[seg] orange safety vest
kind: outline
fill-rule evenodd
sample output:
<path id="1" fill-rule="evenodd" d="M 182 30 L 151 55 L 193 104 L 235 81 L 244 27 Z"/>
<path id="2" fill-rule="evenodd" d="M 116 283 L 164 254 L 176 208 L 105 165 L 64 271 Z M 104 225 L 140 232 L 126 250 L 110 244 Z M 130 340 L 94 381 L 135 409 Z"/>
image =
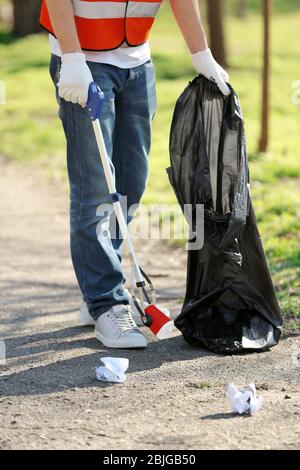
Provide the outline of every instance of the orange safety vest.
<path id="1" fill-rule="evenodd" d="M 156 15 L 161 5 L 162 0 L 138 0 L 134 1 L 116 0 L 72 0 L 75 14 L 75 21 L 79 40 L 83 50 L 97 51 L 112 50 L 118 48 L 125 42 L 130 46 L 137 46 L 146 42 L 148 37 Z M 41 26 L 54 35 L 54 30 L 52 26 L 45 0 L 43 1 L 40 18 L 40 22 Z"/>

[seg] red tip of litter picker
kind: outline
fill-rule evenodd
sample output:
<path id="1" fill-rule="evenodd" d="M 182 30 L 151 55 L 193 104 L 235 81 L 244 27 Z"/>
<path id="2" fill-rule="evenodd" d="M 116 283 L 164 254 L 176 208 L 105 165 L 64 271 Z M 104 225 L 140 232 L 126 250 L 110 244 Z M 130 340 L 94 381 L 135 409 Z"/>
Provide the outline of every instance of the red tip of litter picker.
<path id="1" fill-rule="evenodd" d="M 146 314 L 152 317 L 153 322 L 150 326 L 150 329 L 154 335 L 156 335 L 160 339 L 165 339 L 171 336 L 174 330 L 174 324 L 172 320 L 156 306 L 153 304 L 149 304 L 145 309 Z"/>

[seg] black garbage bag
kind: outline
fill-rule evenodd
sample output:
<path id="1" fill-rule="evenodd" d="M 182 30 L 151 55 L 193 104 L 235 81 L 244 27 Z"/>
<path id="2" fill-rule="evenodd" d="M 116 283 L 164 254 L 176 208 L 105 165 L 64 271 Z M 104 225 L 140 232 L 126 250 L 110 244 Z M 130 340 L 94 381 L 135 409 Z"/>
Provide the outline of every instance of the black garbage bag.
<path id="1" fill-rule="evenodd" d="M 249 192 L 249 176 L 244 127 L 239 99 L 232 88 L 230 97 L 224 98 L 215 84 L 200 76 L 190 83 L 177 101 L 171 129 L 170 142 L 171 167 L 167 169 L 170 181 L 182 210 L 188 203 L 192 209 L 188 219 L 193 237 L 197 237 L 196 210 L 197 205 L 204 205 L 204 243 L 202 248 L 189 250 L 188 257 L 186 294 L 181 312 L 175 321 L 175 325 L 182 333 L 187 342 L 196 346 L 202 346 L 219 353 L 232 353 L 247 350 L 265 350 L 279 343 L 282 327 L 282 318 L 257 226 Z"/>

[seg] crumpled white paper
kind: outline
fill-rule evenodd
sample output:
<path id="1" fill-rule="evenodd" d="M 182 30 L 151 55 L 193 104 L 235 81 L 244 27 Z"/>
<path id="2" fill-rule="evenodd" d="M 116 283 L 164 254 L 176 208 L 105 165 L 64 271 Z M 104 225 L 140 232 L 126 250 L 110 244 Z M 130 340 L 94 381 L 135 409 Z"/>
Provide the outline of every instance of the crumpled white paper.
<path id="1" fill-rule="evenodd" d="M 233 412 L 240 414 L 248 414 L 252 415 L 260 409 L 262 405 L 262 399 L 258 398 L 256 394 L 256 388 L 254 382 L 241 390 L 237 389 L 237 388 L 234 384 L 230 384 L 225 387 L 226 392 Z"/>
<path id="2" fill-rule="evenodd" d="M 104 366 L 95 367 L 97 380 L 101 381 L 110 382 L 115 382 L 120 383 L 125 382 L 126 378 L 125 372 L 128 368 L 129 364 L 129 359 L 125 358 L 103 357 L 102 356 L 101 361 L 104 365 Z"/>

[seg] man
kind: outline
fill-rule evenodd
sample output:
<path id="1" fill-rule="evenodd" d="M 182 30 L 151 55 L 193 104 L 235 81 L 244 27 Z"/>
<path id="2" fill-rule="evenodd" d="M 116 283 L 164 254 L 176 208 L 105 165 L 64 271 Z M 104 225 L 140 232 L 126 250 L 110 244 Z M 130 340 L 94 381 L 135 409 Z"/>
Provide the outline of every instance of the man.
<path id="1" fill-rule="evenodd" d="M 104 92 L 105 102 L 101 118 L 101 124 L 107 149 L 113 165 L 117 191 L 127 198 L 127 207 L 138 204 L 145 189 L 148 173 L 148 158 L 151 142 L 151 123 L 156 109 L 155 75 L 148 42 L 149 32 L 163 0 L 141 0 L 135 1 L 113 0 L 42 0 L 41 25 L 50 32 L 51 58 L 50 72 L 56 87 L 59 110 L 67 142 L 67 161 L 70 190 L 71 254 L 75 271 L 84 300 L 88 308 L 86 322 L 95 324 L 95 335 L 106 347 L 123 348 L 145 348 L 148 342 L 133 320 L 129 293 L 124 287 L 124 277 L 121 267 L 121 239 L 108 237 L 109 216 L 101 212 L 101 205 L 109 203 L 109 192 L 106 184 L 92 127 L 85 107 L 90 83 L 94 80 Z M 197 0 L 170 0 L 171 8 L 191 54 L 193 63 L 197 72 L 216 82 L 223 94 L 227 95 L 231 92 L 226 84 L 229 76 L 215 61 L 208 47 Z"/>

